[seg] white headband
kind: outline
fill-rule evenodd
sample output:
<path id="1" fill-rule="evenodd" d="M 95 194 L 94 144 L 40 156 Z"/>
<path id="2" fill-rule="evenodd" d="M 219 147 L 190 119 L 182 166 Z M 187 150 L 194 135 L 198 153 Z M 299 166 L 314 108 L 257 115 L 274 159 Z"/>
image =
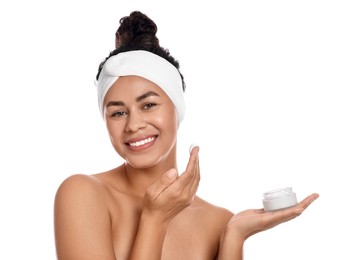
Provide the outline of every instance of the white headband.
<path id="1" fill-rule="evenodd" d="M 166 93 L 173 103 L 178 113 L 179 123 L 183 120 L 185 112 L 185 104 L 183 95 L 182 80 L 180 75 L 175 66 L 163 58 L 150 52 L 141 50 L 134 51 L 129 51 L 120 53 L 109 58 L 105 63 L 99 76 L 97 85 L 98 97 L 98 102 L 102 117 L 104 114 L 104 99 L 106 94 L 110 88 L 120 76 L 125 76 L 134 75 L 142 77 L 151 81 L 156 84 Z"/>

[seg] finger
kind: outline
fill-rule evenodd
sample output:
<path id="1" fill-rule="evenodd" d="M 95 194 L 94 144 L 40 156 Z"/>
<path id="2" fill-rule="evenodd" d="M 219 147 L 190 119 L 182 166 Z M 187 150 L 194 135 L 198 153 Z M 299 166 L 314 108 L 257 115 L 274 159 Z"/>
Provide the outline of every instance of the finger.
<path id="1" fill-rule="evenodd" d="M 300 205 L 303 209 L 303 210 L 305 209 L 320 196 L 318 195 L 320 194 L 314 193 L 310 195 L 304 199 L 299 203 L 299 207 Z"/>
<path id="2" fill-rule="evenodd" d="M 195 143 L 194 143 L 190 145 L 189 149 L 189 153 L 191 153 L 194 148 L 198 147 L 199 146 Z"/>
<path id="3" fill-rule="evenodd" d="M 185 182 L 190 182 L 193 177 L 194 177 L 195 173 L 195 168 L 197 164 L 199 148 L 200 147 L 196 146 L 191 149 L 189 160 L 186 169 L 183 174 L 182 173 L 180 177 L 181 181 Z"/>
<path id="4" fill-rule="evenodd" d="M 297 216 L 299 216 L 310 204 L 316 200 L 319 196 L 317 193 L 314 193 L 308 196 L 299 203 L 294 207 L 292 209 L 296 215 Z"/>
<path id="5" fill-rule="evenodd" d="M 168 187 L 174 182 L 175 182 L 178 176 L 177 170 L 175 169 L 170 169 L 166 173 L 165 172 L 161 178 L 150 186 L 149 187 L 147 191 L 148 195 L 152 198 L 150 199 L 156 200 L 159 195 Z"/>
<path id="6" fill-rule="evenodd" d="M 310 195 L 304 199 L 299 203 L 295 206 L 287 209 L 280 210 L 275 212 L 271 212 L 272 215 L 274 220 L 277 221 L 285 222 L 297 217 L 297 216 L 301 215 L 304 210 L 314 201 L 319 197 L 319 195 L 315 193 Z"/>
<path id="7" fill-rule="evenodd" d="M 195 162 L 194 173 L 194 177 L 192 181 L 190 192 L 190 194 L 195 195 L 196 192 L 198 188 L 200 180 L 200 170 L 199 157 L 198 154 Z"/>
<path id="8" fill-rule="evenodd" d="M 174 190 L 176 194 L 182 194 L 182 193 L 190 197 L 190 194 L 194 192 L 195 194 L 195 190 L 197 186 L 195 183 L 195 176 L 199 176 L 199 173 L 196 174 L 196 168 L 198 164 L 198 157 L 199 147 L 195 146 L 196 147 L 192 147 L 190 154 L 189 160 L 185 170 L 180 176 L 176 182 L 172 184 L 170 188 Z"/>

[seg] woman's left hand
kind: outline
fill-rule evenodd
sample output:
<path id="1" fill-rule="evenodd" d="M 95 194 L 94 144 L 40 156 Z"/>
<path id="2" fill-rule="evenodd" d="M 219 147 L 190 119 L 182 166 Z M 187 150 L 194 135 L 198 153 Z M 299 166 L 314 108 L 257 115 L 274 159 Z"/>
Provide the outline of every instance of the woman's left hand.
<path id="1" fill-rule="evenodd" d="M 301 214 L 310 204 L 316 200 L 320 196 L 315 193 L 310 195 L 303 200 L 295 206 L 289 208 L 271 212 L 265 212 L 264 209 L 252 209 L 246 210 L 234 215 L 229 222 L 227 227 L 231 230 L 231 233 L 235 232 L 243 241 L 249 237 L 257 233 L 274 227 L 282 223 L 286 222 L 295 218 Z"/>

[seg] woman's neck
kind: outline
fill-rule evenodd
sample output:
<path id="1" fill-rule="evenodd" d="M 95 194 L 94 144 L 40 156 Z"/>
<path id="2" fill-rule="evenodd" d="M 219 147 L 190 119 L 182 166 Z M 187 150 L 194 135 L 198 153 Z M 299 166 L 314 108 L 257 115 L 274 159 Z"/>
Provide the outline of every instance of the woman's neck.
<path id="1" fill-rule="evenodd" d="M 166 158 L 158 163 L 152 166 L 145 168 L 136 168 L 131 165 L 127 162 L 123 164 L 123 168 L 125 175 L 126 180 L 128 187 L 128 189 L 132 190 L 133 194 L 139 195 L 140 196 L 144 196 L 145 192 L 149 186 L 155 182 L 160 179 L 163 174 L 170 169 L 174 168 L 177 169 L 176 154 L 172 153 L 172 155 L 168 156 L 172 158 Z"/>

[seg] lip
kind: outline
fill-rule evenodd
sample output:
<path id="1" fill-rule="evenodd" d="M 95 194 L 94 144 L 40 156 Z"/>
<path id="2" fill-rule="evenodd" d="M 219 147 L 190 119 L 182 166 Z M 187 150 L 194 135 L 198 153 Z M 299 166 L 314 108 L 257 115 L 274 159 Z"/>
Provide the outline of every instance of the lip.
<path id="1" fill-rule="evenodd" d="M 149 136 L 144 136 L 127 140 L 125 143 L 129 150 L 137 152 L 140 151 L 144 150 L 154 145 L 154 144 L 157 139 L 158 135 L 147 135 Z M 130 143 L 136 143 L 136 145 L 130 145 Z M 140 142 L 144 142 L 142 144 L 138 143 Z M 151 139 L 153 140 L 150 140 Z"/>

